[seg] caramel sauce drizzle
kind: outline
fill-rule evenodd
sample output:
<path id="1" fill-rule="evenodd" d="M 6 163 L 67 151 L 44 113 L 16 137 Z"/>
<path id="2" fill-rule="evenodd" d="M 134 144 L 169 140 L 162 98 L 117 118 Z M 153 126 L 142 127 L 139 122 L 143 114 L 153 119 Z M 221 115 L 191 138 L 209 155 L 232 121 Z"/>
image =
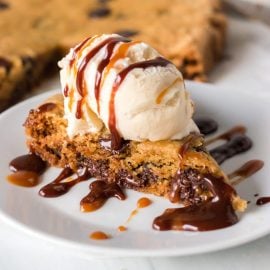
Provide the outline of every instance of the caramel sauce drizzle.
<path id="1" fill-rule="evenodd" d="M 90 238 L 94 240 L 105 240 L 111 238 L 110 235 L 107 234 L 101 231 L 96 231 L 94 232 L 89 235 L 89 239 Z"/>
<path id="2" fill-rule="evenodd" d="M 85 48 L 86 43 L 88 45 L 89 45 L 88 42 L 89 44 L 88 40 L 89 41 L 93 42 L 95 38 L 91 39 L 91 37 L 88 37 L 75 47 L 73 52 L 72 57 L 69 63 L 70 69 L 72 72 L 74 65 L 74 64 L 77 58 L 78 58 L 77 56 L 82 49 Z M 65 97 L 68 97 L 69 92 L 69 88 L 67 84 L 64 88 L 63 92 Z"/>
<path id="3" fill-rule="evenodd" d="M 176 78 L 170 85 L 162 90 L 159 94 L 156 99 L 156 104 L 160 104 L 165 96 L 169 91 L 177 82 L 182 81 L 180 78 Z"/>
<path id="4" fill-rule="evenodd" d="M 95 95 L 97 103 L 97 107 L 98 113 L 100 110 L 99 99 L 101 86 L 103 83 L 111 68 L 120 57 L 124 57 L 127 51 L 130 46 L 135 44 L 135 42 L 129 42 L 129 40 L 125 38 L 119 37 L 113 37 L 105 40 L 98 45 L 89 52 L 85 56 L 78 67 L 76 79 L 76 86 L 77 90 L 81 97 L 76 106 L 76 118 L 81 120 L 82 116 L 82 106 L 84 102 L 85 96 L 87 95 L 86 84 L 84 78 L 84 72 L 88 63 L 100 50 L 106 46 L 106 55 L 102 61 L 98 65 L 95 83 Z M 149 60 L 136 63 L 132 64 L 126 68 L 119 72 L 115 80 L 111 94 L 109 105 L 109 109 L 110 113 L 109 118 L 109 128 L 111 132 L 112 136 L 112 149 L 116 150 L 120 148 L 122 140 L 116 128 L 116 124 L 114 103 L 115 95 L 120 85 L 130 71 L 136 68 L 144 68 L 159 66 L 165 66 L 169 64 L 169 61 L 161 57 L 157 57 L 156 59 Z M 87 42 L 89 38 L 76 47 L 74 51 L 72 60 L 70 62 L 70 67 L 74 66 L 74 62 L 77 57 L 76 56 Z M 120 46 L 114 57 L 112 57 L 115 46 L 120 42 L 128 43 Z M 70 111 L 73 102 L 72 97 L 73 93 L 70 97 L 69 107 Z M 68 96 L 68 90 L 64 91 Z"/>
<path id="5" fill-rule="evenodd" d="M 75 64 L 77 59 L 78 60 L 81 57 L 83 50 L 86 46 L 90 46 L 94 41 L 97 37 L 98 36 L 92 37 L 94 38 L 89 37 L 87 38 L 76 47 L 73 52 L 72 58 L 69 63 L 70 69 L 70 73 L 76 74 L 77 72 L 77 68 Z M 74 101 L 74 87 L 72 86 L 70 90 L 68 86 L 67 85 L 64 89 L 64 95 L 66 98 L 69 94 L 69 98 L 68 107 L 71 112 L 72 109 L 72 105 Z M 81 112 L 78 113 L 81 115 Z M 80 108 L 79 109 L 80 111 Z"/>
<path id="6" fill-rule="evenodd" d="M 13 173 L 7 176 L 7 180 L 11 183 L 19 186 L 28 187 L 33 187 L 39 184 L 39 177 L 45 170 L 47 166 L 45 162 L 38 156 L 34 154 L 30 153 L 30 154 L 19 156 L 14 159 L 9 163 L 9 167 L 10 169 Z"/>
<path id="7" fill-rule="evenodd" d="M 121 41 L 129 48 L 129 46 L 132 44 L 126 43 L 130 41 L 124 38 L 115 38 L 117 39 L 110 41 L 106 47 L 106 52 L 105 56 L 101 62 L 99 64 L 97 68 L 97 71 L 95 81 L 95 96 L 97 103 L 97 110 L 99 114 L 100 112 L 100 104 L 99 100 L 101 87 L 100 88 L 104 70 L 105 70 L 108 65 L 110 64 L 115 64 L 110 62 L 112 61 L 110 60 L 114 51 L 115 46 Z M 116 57 L 113 57 L 115 58 L 111 60 L 114 60 L 115 62 Z M 118 58 L 119 60 L 119 55 Z"/>
<path id="8" fill-rule="evenodd" d="M 118 231 L 121 232 L 127 231 L 127 227 L 121 225 L 121 226 L 118 227 Z"/>
<path id="9" fill-rule="evenodd" d="M 121 84 L 129 73 L 133 70 L 137 68 L 141 68 L 145 69 L 151 67 L 155 67 L 159 66 L 163 67 L 166 66 L 171 63 L 167 60 L 161 57 L 157 57 L 157 58 L 140 62 L 135 63 L 130 65 L 118 73 L 118 74 L 114 82 L 111 94 L 109 105 L 109 121 L 108 125 L 112 136 L 112 149 L 116 150 L 120 148 L 121 148 L 121 143 L 122 139 L 119 134 L 116 127 L 115 103 L 115 96 Z"/>
<path id="10" fill-rule="evenodd" d="M 120 37 L 113 37 L 105 40 L 98 45 L 90 51 L 87 54 L 83 59 L 80 64 L 77 71 L 76 82 L 76 86 L 77 90 L 81 97 L 81 100 L 78 101 L 77 106 L 76 118 L 79 119 L 82 117 L 81 105 L 83 100 L 87 94 L 86 88 L 86 84 L 84 78 L 84 72 L 89 62 L 100 50 L 106 46 L 110 46 L 110 50 L 107 55 L 103 61 L 100 62 L 101 66 L 99 66 L 98 74 L 101 73 L 101 69 L 103 70 L 106 66 L 105 64 L 109 62 L 110 57 L 114 47 L 118 42 L 127 42 L 128 40 L 124 38 Z M 96 88 L 95 93 L 98 98 L 99 98 L 99 94 L 97 95 L 99 92 L 100 79 L 98 79 L 99 83 L 95 83 Z"/>
<path id="11" fill-rule="evenodd" d="M 73 87 L 70 91 L 70 95 L 69 93 L 70 97 L 68 103 L 69 112 L 70 111 L 72 111 L 73 98 L 74 94 L 74 90 Z"/>
<path id="12" fill-rule="evenodd" d="M 214 142 L 218 140 L 223 140 L 230 141 L 234 136 L 239 134 L 243 135 L 245 134 L 247 130 L 246 127 L 239 125 L 240 126 L 236 126 L 221 134 L 213 138 L 206 141 L 205 144 L 206 146 L 213 143 Z"/>
<path id="13" fill-rule="evenodd" d="M 233 172 L 228 175 L 229 180 L 231 185 L 236 185 L 238 184 L 247 178 L 251 176 L 261 169 L 264 165 L 264 162 L 260 160 L 250 160 L 242 165 L 242 166 Z"/>
<path id="14" fill-rule="evenodd" d="M 38 112 L 43 113 L 50 111 L 56 108 L 57 107 L 55 103 L 51 102 L 46 102 L 48 103 L 45 103 L 39 106 L 37 110 Z"/>
<path id="15" fill-rule="evenodd" d="M 105 45 L 107 45 L 106 50 L 106 55 L 104 59 L 100 62 L 97 68 L 97 71 L 95 85 L 95 95 L 97 103 L 97 108 L 98 114 L 100 111 L 100 104 L 99 99 L 100 95 L 100 91 L 105 80 L 110 70 L 114 65 L 116 61 L 125 56 L 127 51 L 131 45 L 138 43 L 139 42 L 129 42 L 129 40 L 124 38 L 112 38 L 107 41 Z M 76 47 L 73 54 L 73 57 L 70 63 L 71 68 L 75 69 L 74 63 L 75 59 L 79 58 L 82 52 L 82 49 L 89 45 L 89 39 L 86 39 L 80 46 Z M 84 103 L 84 97 L 82 100 L 78 101 L 76 108 L 76 116 L 79 120 L 83 117 L 82 112 L 82 106 Z M 72 88 L 70 91 L 70 98 L 68 106 L 71 112 L 73 101 L 74 89 Z M 94 55 L 91 57 L 89 57 L 89 61 L 86 61 L 83 67 L 79 67 L 79 71 L 80 69 L 83 77 L 83 73 L 88 63 Z M 115 46 L 120 42 L 125 42 L 120 45 L 117 51 L 113 57 L 114 50 Z M 85 94 L 82 88 L 85 88 L 85 82 L 80 82 L 81 87 L 79 91 Z M 66 86 L 64 90 L 64 95 L 68 97 L 68 86 Z M 78 89 L 78 80 L 76 83 Z M 93 41 L 91 39 L 91 44 Z"/>
<path id="16" fill-rule="evenodd" d="M 180 160 L 179 167 L 181 167 L 182 161 L 182 160 L 188 151 L 191 146 L 193 145 L 196 140 L 202 137 L 202 135 L 198 133 L 191 133 L 190 135 L 185 138 L 182 145 L 179 150 L 179 158 Z"/>
<path id="17" fill-rule="evenodd" d="M 7 176 L 7 180 L 12 184 L 24 187 L 32 187 L 36 186 L 39 182 L 39 176 L 37 173 L 29 171 L 18 171 L 14 173 Z"/>
<path id="18" fill-rule="evenodd" d="M 106 67 L 103 73 L 101 84 L 101 88 L 102 87 L 110 71 L 114 66 L 115 64 L 118 60 L 126 57 L 127 52 L 131 46 L 132 46 L 139 43 L 139 41 L 131 41 L 133 42 L 124 43 L 119 46 L 118 49 L 110 60 L 108 65 Z"/>
<path id="19" fill-rule="evenodd" d="M 139 209 L 147 207 L 152 204 L 152 202 L 149 198 L 143 197 L 141 198 L 137 201 L 137 207 L 133 210 L 132 211 L 129 216 L 127 220 L 124 224 L 125 225 L 127 225 L 134 217 L 135 216 L 138 214 L 139 210 Z"/>
<path id="20" fill-rule="evenodd" d="M 182 230 L 201 231 L 218 229 L 233 225 L 238 221 L 238 219 L 232 206 L 232 197 L 236 195 L 232 187 L 226 183 L 224 177 L 216 177 L 210 174 L 206 175 L 199 174 L 197 177 L 193 176 L 194 185 L 207 186 L 210 191 L 211 198 L 209 198 L 205 201 L 199 201 L 191 206 L 187 206 L 182 208 L 168 209 L 160 216 L 155 219 L 153 223 L 153 228 L 159 230 Z M 251 147 L 251 142 L 249 138 L 243 135 L 246 131 L 246 127 L 237 126 L 222 134 L 213 139 L 210 143 L 218 139 L 228 140 L 227 143 L 210 151 L 214 154 L 219 164 L 228 158 L 245 151 Z M 193 145 L 194 141 L 198 135 L 194 134 L 187 137 L 179 151 L 180 164 L 172 183 L 171 190 L 169 194 L 171 202 L 179 202 L 181 194 L 181 186 L 185 186 L 181 166 L 182 160 L 190 147 Z M 236 184 L 243 179 L 253 174 L 263 167 L 263 162 L 259 160 L 251 160 L 229 175 L 234 183 Z"/>
<path id="21" fill-rule="evenodd" d="M 152 205 L 152 202 L 149 198 L 143 197 L 141 198 L 137 201 L 137 207 L 138 209 L 148 207 L 151 203 Z"/>
<path id="22" fill-rule="evenodd" d="M 81 42 L 81 43 L 76 46 L 73 52 L 72 59 L 70 61 L 70 66 L 73 66 L 76 60 L 77 59 L 78 59 L 77 55 L 81 56 L 80 55 L 80 52 L 87 46 L 88 46 L 94 41 L 96 37 L 87 37 L 86 39 Z M 90 44 L 89 42 L 90 40 Z"/>

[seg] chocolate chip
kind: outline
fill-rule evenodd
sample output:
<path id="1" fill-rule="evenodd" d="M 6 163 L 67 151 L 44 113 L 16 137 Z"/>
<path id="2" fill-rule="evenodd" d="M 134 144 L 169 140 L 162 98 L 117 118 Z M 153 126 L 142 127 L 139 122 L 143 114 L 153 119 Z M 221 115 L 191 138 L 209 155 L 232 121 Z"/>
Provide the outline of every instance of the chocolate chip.
<path id="1" fill-rule="evenodd" d="M 158 15 L 160 16 L 168 13 L 168 10 L 164 9 L 158 9 L 157 12 Z"/>
<path id="2" fill-rule="evenodd" d="M 138 34 L 139 32 L 135 30 L 123 29 L 125 30 L 122 30 L 116 31 L 116 33 L 122 36 L 127 37 L 131 37 Z"/>
<path id="3" fill-rule="evenodd" d="M 184 58 L 183 63 L 183 65 L 197 65 L 198 63 L 196 59 L 192 59 Z"/>
<path id="4" fill-rule="evenodd" d="M 99 0 L 97 1 L 101 4 L 105 4 L 111 0 Z"/>
<path id="5" fill-rule="evenodd" d="M 202 175 L 197 170 L 190 168 L 189 168 L 185 170 L 178 170 L 176 174 L 173 178 L 171 184 L 171 190 L 169 195 L 172 202 L 176 202 L 183 201 L 187 204 L 195 204 L 200 203 L 203 199 L 200 194 L 196 193 L 196 189 L 208 191 L 208 187 L 204 183 Z"/>
<path id="6" fill-rule="evenodd" d="M 8 60 L 2 57 L 0 57 L 0 69 L 1 67 L 5 69 L 7 73 L 9 73 L 12 66 L 12 63 Z"/>
<path id="7" fill-rule="evenodd" d="M 24 56 L 21 56 L 21 60 L 24 67 L 25 73 L 28 76 L 32 76 L 34 71 L 35 59 L 34 60 L 31 56 L 27 56 L 28 55 Z"/>
<path id="8" fill-rule="evenodd" d="M 9 8 L 9 4 L 5 2 L 0 1 L 0 10 L 8 9 Z"/>
<path id="9" fill-rule="evenodd" d="M 93 10 L 91 10 L 88 14 L 88 16 L 92 18 L 98 18 L 105 17 L 111 14 L 111 10 L 107 7 L 99 7 L 101 8 L 97 8 Z"/>
<path id="10" fill-rule="evenodd" d="M 32 67 L 34 65 L 35 61 L 31 56 L 21 56 L 21 58 L 23 66 L 28 67 Z"/>

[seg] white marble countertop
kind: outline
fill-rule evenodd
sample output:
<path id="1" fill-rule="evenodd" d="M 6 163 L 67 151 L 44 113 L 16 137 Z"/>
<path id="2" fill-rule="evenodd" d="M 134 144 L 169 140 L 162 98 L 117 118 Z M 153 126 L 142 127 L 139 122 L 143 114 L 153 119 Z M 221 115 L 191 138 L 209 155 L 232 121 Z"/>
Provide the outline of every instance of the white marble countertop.
<path id="1" fill-rule="evenodd" d="M 245 245 L 222 251 L 200 255 L 192 256 L 169 258 L 129 258 L 98 260 L 95 259 L 87 260 L 68 254 L 52 245 L 46 244 L 37 239 L 32 238 L 10 227 L 0 220 L 0 270 L 10 270 L 17 269 L 24 270 L 34 269 L 39 270 L 62 269 L 69 270 L 73 269 L 88 270 L 131 270 L 135 269 L 148 270 L 201 269 L 199 270 L 210 269 L 253 269 L 257 268 L 261 270 L 270 269 L 270 235 Z M 237 91 L 256 91 L 260 95 L 270 98 L 270 28 L 258 22 L 230 18 L 228 45 L 225 59 L 217 66 L 210 76 L 210 82 L 219 87 L 233 88 Z M 56 78 L 40 86 L 37 93 L 58 86 L 58 79 Z"/>

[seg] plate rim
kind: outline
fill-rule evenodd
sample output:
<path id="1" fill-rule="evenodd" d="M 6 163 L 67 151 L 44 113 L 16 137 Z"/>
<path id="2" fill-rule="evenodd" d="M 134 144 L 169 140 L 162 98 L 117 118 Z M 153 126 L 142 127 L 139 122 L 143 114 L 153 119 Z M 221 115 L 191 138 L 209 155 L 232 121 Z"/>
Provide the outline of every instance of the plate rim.
<path id="1" fill-rule="evenodd" d="M 207 245 L 202 248 L 201 246 L 198 247 L 194 246 L 183 249 L 182 247 L 170 249 L 168 247 L 156 249 L 146 249 L 138 248 L 128 249 L 120 247 L 93 246 L 89 241 L 89 244 L 69 240 L 59 236 L 53 235 L 38 229 L 30 227 L 8 214 L 6 213 L 0 208 L 0 218 L 15 229 L 32 236 L 37 239 L 44 240 L 48 243 L 63 247 L 76 254 L 88 258 L 92 256 L 97 257 L 160 257 L 167 256 L 165 257 L 182 256 L 200 254 L 223 250 L 242 245 L 260 238 L 270 233 L 270 227 L 267 229 L 255 232 L 249 236 L 233 238 L 230 238 L 225 241 L 215 243 L 211 243 L 211 245 Z M 34 96 L 18 103 L 0 114 L 0 120 L 6 117 L 30 102 L 38 102 L 43 98 L 47 98 L 54 94 L 59 93 L 59 89 L 53 89 Z M 210 87 L 212 88 L 217 86 L 205 83 L 197 83 L 188 81 L 186 84 L 188 89 L 189 86 L 196 87 Z M 233 91 L 232 89 L 228 88 L 228 91 Z M 241 94 L 245 94 L 244 90 Z M 218 87 L 223 89 L 223 87 Z"/>

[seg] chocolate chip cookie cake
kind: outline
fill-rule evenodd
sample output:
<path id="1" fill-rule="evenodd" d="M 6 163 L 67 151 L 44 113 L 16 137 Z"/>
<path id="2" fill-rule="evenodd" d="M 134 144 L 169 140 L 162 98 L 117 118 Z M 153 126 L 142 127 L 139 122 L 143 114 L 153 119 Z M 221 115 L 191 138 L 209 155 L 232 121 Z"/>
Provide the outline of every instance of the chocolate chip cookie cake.
<path id="1" fill-rule="evenodd" d="M 245 211 L 246 201 L 240 198 L 230 184 L 228 178 L 206 149 L 204 138 L 193 119 L 194 105 L 185 87 L 182 75 L 173 63 L 164 57 L 148 44 L 140 41 L 133 41 L 117 34 L 104 34 L 86 38 L 76 46 L 59 62 L 62 94 L 58 94 L 31 110 L 24 124 L 31 160 L 40 158 L 51 165 L 63 168 L 62 173 L 52 182 L 40 190 L 40 195 L 46 197 L 56 197 L 64 194 L 74 185 L 93 177 L 98 179 L 90 184 L 90 194 L 80 202 L 92 211 L 104 203 L 104 199 L 113 196 L 123 199 L 124 195 L 119 188 L 127 188 L 168 198 L 172 203 L 183 203 L 187 207 L 166 211 L 163 215 L 155 219 L 153 227 L 158 230 L 209 230 L 222 228 L 235 224 L 238 220 L 235 211 Z M 250 148 L 251 143 L 249 139 L 241 135 L 243 129 L 237 128 L 226 135 L 227 144 L 211 154 L 220 162 L 227 158 Z M 78 177 L 72 180 L 67 177 L 77 172 Z M 29 162 L 22 162 L 28 166 Z"/>
<path id="2" fill-rule="evenodd" d="M 106 33 L 117 33 L 127 37 L 145 41 L 159 50 L 161 54 L 174 63 L 182 71 L 184 78 L 196 80 L 204 80 L 206 72 L 212 68 L 214 63 L 220 56 L 223 50 L 226 22 L 218 0 L 174 0 L 170 1 L 164 0 L 133 1 L 119 0 L 104 1 L 98 0 L 83 0 L 76 2 L 69 0 L 65 1 L 57 0 L 46 1 L 40 0 L 27 0 L 23 1 L 11 0 L 0 0 L 0 7 L 0 101 L 0 111 L 18 100 L 24 93 L 29 92 L 34 85 L 41 81 L 44 76 L 55 69 L 57 61 L 73 46 L 87 35 Z"/>

